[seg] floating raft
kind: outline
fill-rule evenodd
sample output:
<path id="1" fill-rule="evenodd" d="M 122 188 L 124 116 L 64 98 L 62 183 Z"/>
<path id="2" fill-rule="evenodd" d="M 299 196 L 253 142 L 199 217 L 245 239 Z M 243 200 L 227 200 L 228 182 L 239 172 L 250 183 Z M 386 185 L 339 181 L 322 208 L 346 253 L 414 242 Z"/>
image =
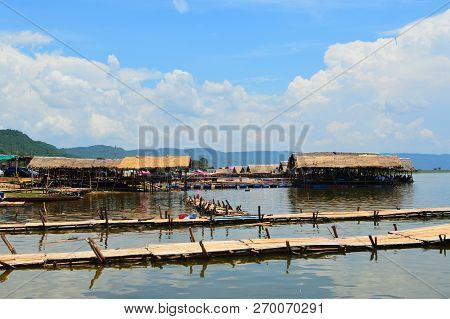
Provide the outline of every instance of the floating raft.
<path id="1" fill-rule="evenodd" d="M 369 236 L 364 236 L 341 238 L 293 238 L 251 239 L 227 241 L 214 241 L 149 245 L 142 248 L 120 249 L 101 250 L 91 238 L 87 239 L 93 251 L 61 253 L 37 254 L 22 254 L 0 255 L 0 268 L 53 267 L 86 264 L 146 261 L 179 261 L 184 262 L 188 260 L 222 257 L 231 257 L 273 254 L 294 255 L 305 255 L 319 252 L 323 254 L 341 252 L 347 252 L 368 250 L 373 251 L 380 249 L 394 249 L 418 247 L 442 247 L 448 245 L 450 242 L 447 238 L 450 233 L 450 224 L 389 232 L 388 234 L 375 237 Z"/>
<path id="2" fill-rule="evenodd" d="M 107 220 L 101 219 L 94 219 L 79 221 L 58 221 L 52 222 L 46 221 L 22 223 L 0 223 L 0 232 L 5 233 L 18 233 L 32 231 L 50 231 L 79 230 L 102 228 L 132 228 L 141 227 L 158 229 L 164 227 L 182 227 L 205 226 L 240 225 L 259 223 L 288 223 L 292 222 L 315 223 L 319 223 L 335 221 L 358 220 L 403 219 L 420 218 L 437 218 L 450 216 L 450 207 L 435 208 L 396 209 L 386 210 L 337 212 L 314 212 L 308 213 L 264 215 L 265 214 L 253 215 L 226 215 L 206 217 L 198 217 L 194 219 L 164 218 L 138 219 Z"/>
<path id="3" fill-rule="evenodd" d="M 5 197 L 5 201 L 14 202 L 50 202 L 63 201 L 67 201 L 78 200 L 82 198 L 81 196 L 75 196 L 62 195 L 58 196 L 28 196 L 8 197 L 10 196 Z"/>
<path id="4" fill-rule="evenodd" d="M 21 207 L 25 205 L 25 202 L 24 201 L 20 202 L 14 202 L 4 201 L 0 201 L 0 207 Z"/>

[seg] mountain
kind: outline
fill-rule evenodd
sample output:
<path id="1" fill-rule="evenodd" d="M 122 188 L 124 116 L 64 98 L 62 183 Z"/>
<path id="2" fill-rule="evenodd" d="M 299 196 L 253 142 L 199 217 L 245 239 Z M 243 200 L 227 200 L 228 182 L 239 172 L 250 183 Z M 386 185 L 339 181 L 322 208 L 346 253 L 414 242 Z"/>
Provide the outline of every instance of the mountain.
<path id="1" fill-rule="evenodd" d="M 288 159 L 290 155 L 290 151 L 259 151 L 237 152 L 224 152 L 206 148 L 191 148 L 187 149 L 165 148 L 150 150 L 126 150 L 122 148 L 102 145 L 59 149 L 52 145 L 42 142 L 33 140 L 20 131 L 7 129 L 5 130 L 0 130 L 0 154 L 34 155 L 39 156 L 54 156 L 88 158 L 122 158 L 127 156 L 144 155 L 189 155 L 194 159 L 207 158 L 209 166 L 217 167 L 254 164 L 275 164 Z M 428 154 L 406 153 L 397 153 L 398 157 L 403 157 L 410 158 L 417 169 L 426 170 L 440 169 L 445 170 L 450 170 L 450 154 Z"/>
<path id="2" fill-rule="evenodd" d="M 416 169 L 429 170 L 439 169 L 446 170 L 450 170 L 450 154 L 427 154 L 405 153 L 398 153 L 397 155 L 400 157 L 409 158 L 411 159 Z"/>
<path id="3" fill-rule="evenodd" d="M 93 145 L 95 146 L 84 147 L 64 148 L 60 150 L 64 151 L 67 155 L 72 157 L 87 158 L 107 158 L 111 159 L 122 158 L 128 156 L 132 156 L 136 154 L 135 151 L 128 151 L 122 148 L 118 147 L 114 147 L 102 145 Z"/>
<path id="4" fill-rule="evenodd" d="M 52 145 L 39 141 L 35 141 L 30 138 L 25 134 L 16 130 L 6 129 L 4 130 L 0 130 L 0 154 L 11 154 L 27 156 L 33 155 L 38 156 L 52 156 L 56 157 L 61 156 L 68 156 L 64 151 L 59 149 Z"/>

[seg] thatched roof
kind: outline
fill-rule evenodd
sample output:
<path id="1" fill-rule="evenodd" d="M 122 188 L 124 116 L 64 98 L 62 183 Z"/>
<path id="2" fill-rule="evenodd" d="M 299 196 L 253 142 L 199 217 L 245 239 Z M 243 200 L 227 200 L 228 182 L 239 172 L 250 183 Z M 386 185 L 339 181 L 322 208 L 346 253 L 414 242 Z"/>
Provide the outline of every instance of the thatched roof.
<path id="1" fill-rule="evenodd" d="M 83 159 L 75 158 L 53 157 L 33 157 L 28 166 L 29 168 L 40 169 L 56 169 L 60 168 L 71 169 L 79 169 L 102 168 L 116 168 L 121 160 L 103 159 Z"/>
<path id="2" fill-rule="evenodd" d="M 219 168 L 215 170 L 214 174 L 217 175 L 229 175 L 233 174 L 233 169 L 229 168 L 227 168 L 221 167 L 223 168 Z"/>
<path id="3" fill-rule="evenodd" d="M 239 174 L 243 173 L 244 166 L 234 166 L 233 169 L 233 173 L 235 174 Z"/>
<path id="4" fill-rule="evenodd" d="M 186 168 L 190 167 L 191 161 L 191 157 L 189 156 L 137 156 L 133 157 L 126 157 L 122 159 L 118 167 L 122 169 L 144 169 L 167 168 Z"/>
<path id="5" fill-rule="evenodd" d="M 364 154 L 356 153 L 354 154 L 348 154 L 344 155 L 340 154 L 336 155 L 325 155 L 319 156 L 296 154 L 291 155 L 289 162 L 289 167 L 292 168 L 362 168 L 398 169 L 402 169 L 402 164 L 400 160 L 397 156 L 384 156 L 369 154 Z"/>
<path id="6" fill-rule="evenodd" d="M 257 174 L 269 174 L 276 173 L 278 169 L 279 165 L 277 164 L 269 164 L 267 165 L 248 165 L 247 167 L 247 171 L 248 173 Z"/>
<path id="7" fill-rule="evenodd" d="M 280 172 L 286 172 L 288 169 L 288 161 L 284 161 L 280 162 L 279 168 L 278 168 Z"/>
<path id="8" fill-rule="evenodd" d="M 411 159 L 407 158 L 399 158 L 400 161 L 402 165 L 402 169 L 405 171 L 411 171 L 415 170 L 414 166 Z"/>

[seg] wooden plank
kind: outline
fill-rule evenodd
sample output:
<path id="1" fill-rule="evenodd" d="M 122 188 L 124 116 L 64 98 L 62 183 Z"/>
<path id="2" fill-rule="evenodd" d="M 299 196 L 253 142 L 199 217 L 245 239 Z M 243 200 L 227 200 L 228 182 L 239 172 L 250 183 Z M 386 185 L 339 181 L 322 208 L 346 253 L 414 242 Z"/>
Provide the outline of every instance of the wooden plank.
<path id="1" fill-rule="evenodd" d="M 90 264 L 112 260 L 116 262 L 121 262 L 145 259 L 184 261 L 190 259 L 220 256 L 236 256 L 272 253 L 283 254 L 334 253 L 344 250 L 348 252 L 361 250 L 382 248 L 386 249 L 393 248 L 397 249 L 424 246 L 428 246 L 431 242 L 424 242 L 421 237 L 432 238 L 439 238 L 436 244 L 448 244 L 450 233 L 450 224 L 392 232 L 374 237 L 361 236 L 341 238 L 323 238 L 319 237 L 252 239 L 221 241 L 207 241 L 151 245 L 141 248 L 101 250 L 92 239 L 88 238 L 92 251 L 65 253 L 0 255 L 0 268 L 11 268 L 44 267 L 71 264 Z"/>

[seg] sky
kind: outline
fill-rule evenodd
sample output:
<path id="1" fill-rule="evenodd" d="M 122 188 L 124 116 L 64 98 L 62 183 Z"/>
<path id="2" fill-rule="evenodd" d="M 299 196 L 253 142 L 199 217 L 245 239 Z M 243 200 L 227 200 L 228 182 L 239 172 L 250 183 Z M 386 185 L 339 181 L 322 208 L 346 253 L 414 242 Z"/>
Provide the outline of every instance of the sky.
<path id="1" fill-rule="evenodd" d="M 268 132 L 266 122 L 288 132 L 295 125 L 296 137 L 304 126 L 308 128 L 302 151 L 347 151 L 449 153 L 450 127 L 447 123 L 450 92 L 450 5 L 410 29 L 411 25 L 446 2 L 394 0 L 390 1 L 234 0 L 212 1 L 201 0 L 105 1 L 0 1 L 0 128 L 19 129 L 31 137 L 62 147 L 84 146 L 102 144 L 134 149 L 143 144 L 150 147 L 173 146 L 191 147 L 204 145 L 223 150 L 246 150 L 251 149 L 290 150 L 293 138 L 281 139 Z M 158 143 L 139 143 L 139 127 L 155 127 L 158 133 Z M 183 124 L 193 128 L 194 138 L 175 139 L 176 128 Z M 218 132 L 218 137 L 202 142 L 204 128 Z M 222 129 L 224 125 L 239 125 L 231 137 Z M 348 67 L 362 60 L 356 67 L 341 75 Z"/>

